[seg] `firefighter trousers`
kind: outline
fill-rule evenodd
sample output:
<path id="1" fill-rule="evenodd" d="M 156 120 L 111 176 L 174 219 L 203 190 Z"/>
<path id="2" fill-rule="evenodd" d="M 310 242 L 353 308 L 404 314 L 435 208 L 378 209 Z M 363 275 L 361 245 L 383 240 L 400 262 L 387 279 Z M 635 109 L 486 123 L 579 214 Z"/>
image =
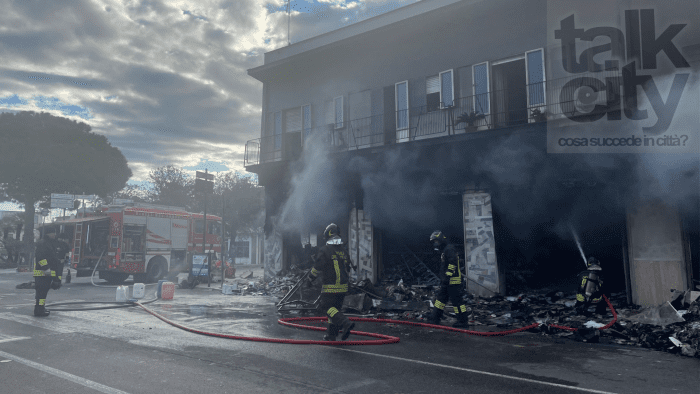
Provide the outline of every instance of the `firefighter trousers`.
<path id="1" fill-rule="evenodd" d="M 34 277 L 35 285 L 35 290 L 36 306 L 42 306 L 45 304 L 45 300 L 50 289 L 53 279 L 49 276 L 38 276 Z"/>
<path id="2" fill-rule="evenodd" d="M 322 293 L 321 295 L 319 307 L 319 312 L 325 314 L 328 318 L 329 325 L 326 333 L 332 336 L 337 335 L 340 328 L 347 318 L 341 311 L 346 293 L 342 292 L 343 293 Z"/>
<path id="3" fill-rule="evenodd" d="M 455 313 L 460 321 L 466 320 L 467 314 L 466 304 L 464 303 L 462 295 L 463 291 L 463 284 L 449 284 L 447 285 L 442 285 L 438 291 L 436 297 L 434 313 L 433 319 L 439 319 L 442 315 L 448 299 L 452 305 Z"/>

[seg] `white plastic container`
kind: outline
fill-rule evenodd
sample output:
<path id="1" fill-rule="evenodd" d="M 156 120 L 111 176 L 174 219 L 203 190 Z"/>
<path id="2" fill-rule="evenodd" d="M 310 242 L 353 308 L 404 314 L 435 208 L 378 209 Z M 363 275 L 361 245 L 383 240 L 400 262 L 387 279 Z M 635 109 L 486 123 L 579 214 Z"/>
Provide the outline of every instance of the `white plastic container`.
<path id="1" fill-rule="evenodd" d="M 237 283 L 233 283 L 235 284 L 224 284 L 222 288 L 222 293 L 228 295 L 232 295 L 237 289 Z"/>
<path id="2" fill-rule="evenodd" d="M 118 286 L 116 290 L 116 302 L 126 302 L 129 298 L 129 290 L 128 286 Z"/>
<path id="3" fill-rule="evenodd" d="M 133 286 L 133 298 L 135 298 L 140 299 L 145 297 L 145 284 L 141 283 L 135 283 Z"/>

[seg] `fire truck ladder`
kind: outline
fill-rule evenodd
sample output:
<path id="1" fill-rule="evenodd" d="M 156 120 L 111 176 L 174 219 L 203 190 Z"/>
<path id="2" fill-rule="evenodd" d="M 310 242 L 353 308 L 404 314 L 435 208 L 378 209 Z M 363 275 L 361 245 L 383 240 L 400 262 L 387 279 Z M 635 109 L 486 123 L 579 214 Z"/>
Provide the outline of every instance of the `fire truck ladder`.
<path id="1" fill-rule="evenodd" d="M 401 258 L 408 269 L 410 274 L 415 278 L 418 284 L 429 285 L 436 286 L 440 284 L 440 280 L 436 274 L 417 256 L 406 246 L 404 244 L 399 253 Z"/>

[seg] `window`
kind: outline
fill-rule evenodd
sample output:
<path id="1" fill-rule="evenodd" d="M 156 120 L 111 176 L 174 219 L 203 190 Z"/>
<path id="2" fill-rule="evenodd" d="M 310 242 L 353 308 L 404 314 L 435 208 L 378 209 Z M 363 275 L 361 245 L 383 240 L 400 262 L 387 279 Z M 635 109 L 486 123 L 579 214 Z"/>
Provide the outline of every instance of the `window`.
<path id="1" fill-rule="evenodd" d="M 526 52 L 527 83 L 528 99 L 528 106 L 538 106 L 546 104 L 545 95 L 545 88 L 544 84 L 545 80 L 544 67 L 543 50 L 541 49 Z"/>
<path id="2" fill-rule="evenodd" d="M 343 96 L 339 96 L 334 99 L 334 123 L 336 129 L 344 127 L 344 109 Z"/>
<path id="3" fill-rule="evenodd" d="M 440 100 L 442 107 L 450 107 L 454 105 L 453 83 L 453 74 L 452 70 L 448 70 L 440 73 L 439 75 L 440 79 Z"/>
<path id="4" fill-rule="evenodd" d="M 282 123 L 282 113 L 277 111 L 274 115 L 274 149 L 276 150 L 281 149 L 281 145 Z"/>
<path id="5" fill-rule="evenodd" d="M 454 105 L 454 87 L 453 74 L 452 70 L 448 70 L 433 76 L 426 78 L 426 94 L 427 112 L 432 112 L 442 108 L 449 107 Z"/>
<path id="6" fill-rule="evenodd" d="M 427 105 L 426 112 L 432 112 L 438 110 L 440 107 L 440 84 L 439 75 L 434 75 L 426 78 L 426 99 Z"/>
<path id="7" fill-rule="evenodd" d="M 207 220 L 208 234 L 219 235 L 221 235 L 221 223 L 217 221 L 216 222 Z"/>
<path id="8" fill-rule="evenodd" d="M 203 220 L 196 220 L 195 223 L 195 233 L 198 234 L 203 234 Z"/>
<path id="9" fill-rule="evenodd" d="M 249 241 L 235 241 L 232 246 L 232 250 L 234 257 L 239 258 L 249 258 L 250 254 L 249 253 L 250 246 L 249 248 Z"/>
<path id="10" fill-rule="evenodd" d="M 303 106 L 302 107 L 302 122 L 304 133 L 303 132 L 304 137 L 307 137 L 311 132 L 311 105 L 305 105 Z"/>
<path id="11" fill-rule="evenodd" d="M 119 242 L 119 237 L 117 236 L 112 236 L 111 239 L 110 249 L 114 249 L 118 248 Z"/>
<path id="12" fill-rule="evenodd" d="M 409 127 L 409 111 L 408 88 L 408 80 L 403 82 L 397 83 L 395 85 L 395 89 L 396 105 L 395 103 L 396 111 L 396 123 L 397 131 L 407 130 Z M 397 137 L 398 138 L 406 138 L 409 136 L 406 134 L 405 136 Z"/>
<path id="13" fill-rule="evenodd" d="M 485 115 L 490 113 L 489 100 L 489 81 L 488 62 L 478 64 L 473 66 L 474 96 L 474 111 Z"/>

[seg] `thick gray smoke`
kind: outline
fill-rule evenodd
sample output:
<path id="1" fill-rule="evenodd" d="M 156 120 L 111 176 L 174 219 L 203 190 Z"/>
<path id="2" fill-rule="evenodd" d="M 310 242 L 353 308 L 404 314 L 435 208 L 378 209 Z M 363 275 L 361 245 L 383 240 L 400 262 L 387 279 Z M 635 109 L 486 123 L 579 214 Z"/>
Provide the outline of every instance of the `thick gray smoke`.
<path id="1" fill-rule="evenodd" d="M 305 143 L 304 150 L 301 161 L 291 181 L 291 189 L 287 198 L 281 207 L 278 222 L 282 231 L 317 231 L 319 227 L 324 226 L 330 221 L 347 216 L 348 197 L 343 185 L 345 174 L 337 166 L 329 155 L 329 145 L 321 138 L 308 138 Z"/>
<path id="2" fill-rule="evenodd" d="M 369 214 L 374 225 L 389 229 L 409 229 L 413 226 L 433 222 L 436 216 L 436 207 L 434 203 L 437 199 L 439 190 L 435 182 L 437 174 L 422 172 L 419 177 L 415 172 L 419 154 L 418 151 L 396 149 L 374 156 L 370 159 L 358 156 L 349 161 L 348 168 L 360 173 L 360 183 L 363 193 L 363 207 L 365 212 Z"/>

